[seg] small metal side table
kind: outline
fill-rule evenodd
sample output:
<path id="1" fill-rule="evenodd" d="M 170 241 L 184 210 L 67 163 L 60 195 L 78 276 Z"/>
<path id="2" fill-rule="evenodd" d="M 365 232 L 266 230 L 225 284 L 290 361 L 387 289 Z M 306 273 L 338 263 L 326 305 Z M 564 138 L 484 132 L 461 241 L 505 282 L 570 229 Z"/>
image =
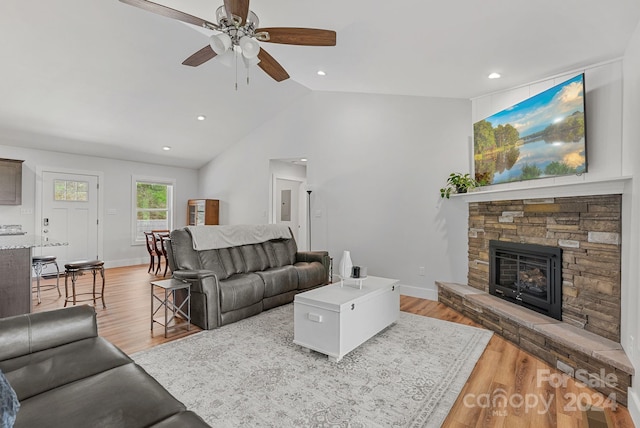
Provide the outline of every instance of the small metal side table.
<path id="1" fill-rule="evenodd" d="M 151 332 L 153 333 L 154 322 L 164 326 L 165 333 L 164 336 L 167 337 L 167 332 L 168 328 L 179 327 L 176 325 L 168 326 L 175 319 L 176 315 L 182 316 L 187 322 L 187 330 L 189 330 L 191 318 L 190 311 L 191 301 L 190 282 L 174 279 L 167 279 L 169 280 L 151 281 Z M 186 296 L 180 305 L 176 304 L 176 290 L 186 290 Z M 162 308 L 164 308 L 164 323 L 155 319 L 156 314 Z M 158 287 L 164 290 L 164 299 L 157 296 L 154 292 L 154 287 Z M 158 303 L 157 308 L 155 302 L 157 301 Z M 169 318 L 169 312 L 171 312 L 171 316 Z"/>

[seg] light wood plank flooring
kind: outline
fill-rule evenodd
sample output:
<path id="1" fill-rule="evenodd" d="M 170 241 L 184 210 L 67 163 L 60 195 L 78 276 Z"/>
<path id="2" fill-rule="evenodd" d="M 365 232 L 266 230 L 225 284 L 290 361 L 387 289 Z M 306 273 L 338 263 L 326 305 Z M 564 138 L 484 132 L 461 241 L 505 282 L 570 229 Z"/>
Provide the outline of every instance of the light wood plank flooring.
<path id="1" fill-rule="evenodd" d="M 591 403 L 595 406 L 604 402 L 604 397 L 593 390 L 580 385 L 572 379 L 561 379 L 560 373 L 543 362 L 495 334 L 490 341 L 443 426 L 452 428 L 465 427 L 528 427 L 533 428 L 556 427 L 587 427 L 587 419 L 583 410 Z M 147 265 L 106 269 L 107 285 L 105 295 L 107 310 L 97 306 L 99 334 L 130 354 L 200 331 L 193 325 L 190 332 L 178 328 L 165 339 L 162 327 L 155 325 L 153 336 L 150 331 L 150 281 L 161 278 L 147 272 Z M 469 319 L 438 302 L 403 296 L 400 308 L 404 311 L 482 328 Z M 619 404 L 615 410 L 606 407 L 604 411 L 610 427 L 629 428 L 634 426 L 627 409 Z M 34 312 L 55 309 L 63 306 L 64 298 L 58 296 L 54 289 L 42 292 L 42 304 L 37 305 L 34 298 Z M 88 287 L 91 281 L 91 275 L 83 275 L 78 281 L 81 287 Z M 64 296 L 64 280 L 61 280 L 61 289 Z M 55 280 L 48 279 L 45 283 L 50 284 Z M 543 376 L 551 380 L 544 381 Z"/>

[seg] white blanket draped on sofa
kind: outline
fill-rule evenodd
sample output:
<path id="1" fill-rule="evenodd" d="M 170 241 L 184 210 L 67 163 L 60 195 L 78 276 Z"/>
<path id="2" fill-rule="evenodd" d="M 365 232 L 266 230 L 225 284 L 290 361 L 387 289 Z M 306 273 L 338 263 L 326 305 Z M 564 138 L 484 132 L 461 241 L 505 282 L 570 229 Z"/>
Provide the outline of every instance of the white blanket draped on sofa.
<path id="1" fill-rule="evenodd" d="M 260 225 L 234 225 L 212 226 L 187 226 L 186 228 L 191 235 L 193 244 L 193 249 L 198 251 L 214 249 L 227 248 L 236 246 L 254 244 L 268 241 L 274 239 L 288 239 L 292 237 L 289 227 L 285 225 L 273 224 L 264 224 Z"/>

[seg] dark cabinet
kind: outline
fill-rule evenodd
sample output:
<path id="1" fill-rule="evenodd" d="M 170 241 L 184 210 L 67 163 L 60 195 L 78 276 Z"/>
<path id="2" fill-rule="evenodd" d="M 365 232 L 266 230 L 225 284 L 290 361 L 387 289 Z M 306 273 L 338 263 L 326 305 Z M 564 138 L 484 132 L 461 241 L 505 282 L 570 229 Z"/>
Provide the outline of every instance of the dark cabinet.
<path id="1" fill-rule="evenodd" d="M 4 159 L 0 159 L 0 205 L 21 205 L 22 201 L 22 164 L 24 161 L 20 160 Z"/>

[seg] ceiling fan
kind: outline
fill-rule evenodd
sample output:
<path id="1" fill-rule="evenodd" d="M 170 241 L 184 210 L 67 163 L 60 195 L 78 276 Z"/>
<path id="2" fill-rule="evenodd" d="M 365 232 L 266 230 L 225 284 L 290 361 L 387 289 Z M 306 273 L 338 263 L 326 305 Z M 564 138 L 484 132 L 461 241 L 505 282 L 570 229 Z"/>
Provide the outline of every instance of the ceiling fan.
<path id="1" fill-rule="evenodd" d="M 219 32 L 211 36 L 211 43 L 187 58 L 182 64 L 195 67 L 202 64 L 218 55 L 222 56 L 241 53 L 246 67 L 256 64 L 271 77 L 278 82 L 285 80 L 290 77 L 286 71 L 275 59 L 259 46 L 257 41 L 283 44 L 313 46 L 336 46 L 336 32 L 331 30 L 288 27 L 258 28 L 259 22 L 258 18 L 249 8 L 249 0 L 224 0 L 224 5 L 219 7 L 216 12 L 217 24 L 147 0 L 119 0 L 122 2 L 160 15 Z"/>

